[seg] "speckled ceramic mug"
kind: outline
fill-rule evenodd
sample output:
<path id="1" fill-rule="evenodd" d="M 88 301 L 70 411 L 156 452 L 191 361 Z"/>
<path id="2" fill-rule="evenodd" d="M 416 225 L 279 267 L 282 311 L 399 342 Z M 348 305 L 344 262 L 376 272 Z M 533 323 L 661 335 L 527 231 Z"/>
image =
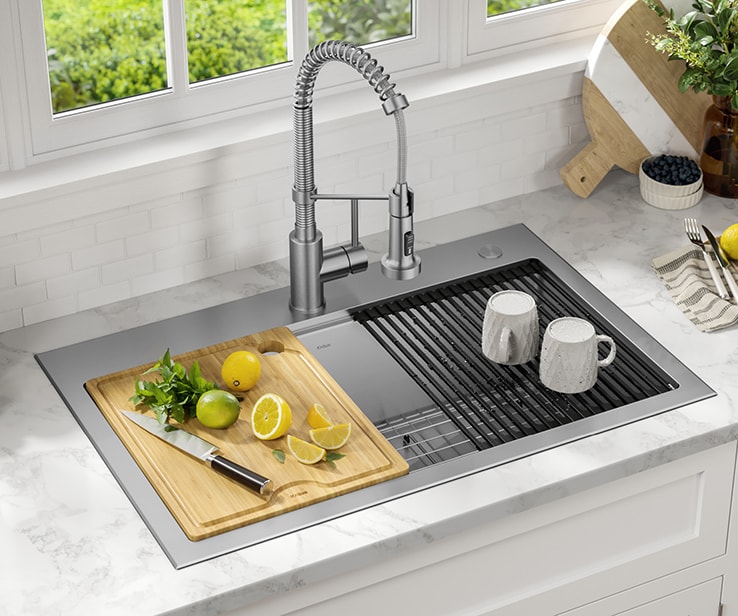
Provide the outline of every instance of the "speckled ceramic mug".
<path id="1" fill-rule="evenodd" d="M 596 384 L 599 368 L 606 367 L 614 360 L 616 353 L 616 344 L 610 336 L 596 334 L 592 324 L 585 320 L 575 317 L 563 317 L 550 322 L 545 331 L 541 351 L 539 373 L 542 384 L 552 390 L 562 393 L 579 393 L 589 389 Z M 610 350 L 605 359 L 598 360 L 598 343 L 609 344 Z"/>
<path id="2" fill-rule="evenodd" d="M 518 290 L 505 290 L 496 293 L 489 298 L 485 312 L 482 337 L 482 350 L 489 359 L 499 364 L 515 365 L 525 363 L 533 359 L 537 353 L 539 340 L 539 331 L 537 310 L 534 298 L 528 294 Z"/>

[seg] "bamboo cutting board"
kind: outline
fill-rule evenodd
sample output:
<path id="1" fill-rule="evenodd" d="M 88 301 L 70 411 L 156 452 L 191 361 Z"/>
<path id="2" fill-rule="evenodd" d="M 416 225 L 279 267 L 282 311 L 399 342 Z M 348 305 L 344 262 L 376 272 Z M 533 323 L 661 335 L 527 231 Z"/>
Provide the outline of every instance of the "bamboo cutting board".
<path id="1" fill-rule="evenodd" d="M 221 383 L 220 365 L 232 351 L 246 350 L 256 353 L 262 364 L 261 379 L 251 391 L 237 393 L 243 396 L 240 418 L 226 430 L 205 429 L 195 418 L 184 423 L 184 428 L 220 447 L 219 454 L 271 479 L 274 487 L 271 497 L 264 498 L 210 469 L 207 465 L 153 436 L 123 416 L 119 410 L 135 410 L 129 399 L 134 393 L 134 383 L 154 362 L 91 380 L 85 384 L 86 389 L 190 540 L 196 541 L 408 473 L 406 462 L 288 328 L 276 328 L 173 357 L 187 368 L 197 359 L 205 379 Z M 264 443 L 254 437 L 250 425 L 251 410 L 258 397 L 267 392 L 278 393 L 288 402 L 294 416 L 289 433 L 309 441 L 307 411 L 314 402 L 322 403 L 335 423 L 352 422 L 352 437 L 340 451 L 345 457 L 335 462 L 335 469 L 325 462 L 310 466 L 301 464 L 289 453 L 285 437 Z M 280 448 L 287 456 L 282 465 L 271 452 Z M 144 378 L 156 379 L 155 373 Z"/>
<path id="2" fill-rule="evenodd" d="M 626 0 L 605 25 L 589 56 L 583 83 L 582 102 L 584 117 L 592 141 L 561 170 L 561 176 L 566 186 L 580 197 L 588 197 L 614 165 L 636 175 L 642 160 L 650 155 L 664 153 L 683 155 L 696 159 L 701 149 L 702 127 L 705 111 L 712 101 L 706 93 L 695 94 L 692 90 L 683 93 L 678 90 L 678 80 L 684 69 L 684 62 L 670 60 L 646 41 L 648 32 L 658 34 L 666 32 L 662 19 L 641 0 Z M 681 15 L 684 10 L 675 7 L 675 15 Z"/>

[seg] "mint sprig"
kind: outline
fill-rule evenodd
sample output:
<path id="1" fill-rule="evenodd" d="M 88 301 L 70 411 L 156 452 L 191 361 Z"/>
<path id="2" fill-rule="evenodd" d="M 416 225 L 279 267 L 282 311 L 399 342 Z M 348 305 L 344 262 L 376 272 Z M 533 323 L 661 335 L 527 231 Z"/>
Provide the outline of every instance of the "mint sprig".
<path id="1" fill-rule="evenodd" d="M 209 381 L 202 376 L 199 363 L 195 360 L 188 371 L 181 363 L 172 361 L 169 348 L 163 356 L 149 369 L 143 375 L 158 373 L 161 378 L 155 381 L 137 380 L 135 384 L 135 394 L 129 399 L 137 406 L 141 405 L 147 406 L 154 411 L 159 422 L 163 424 L 167 423 L 172 419 L 180 423 L 196 415 L 196 405 L 199 398 L 204 392 L 219 388 L 217 384 Z"/>

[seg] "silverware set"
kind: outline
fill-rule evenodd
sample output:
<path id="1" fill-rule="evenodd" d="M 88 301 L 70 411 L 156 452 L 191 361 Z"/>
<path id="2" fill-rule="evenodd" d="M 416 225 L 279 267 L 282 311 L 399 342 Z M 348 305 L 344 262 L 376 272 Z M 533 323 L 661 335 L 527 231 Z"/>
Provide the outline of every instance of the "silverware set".
<path id="1" fill-rule="evenodd" d="M 719 296 L 724 299 L 730 299 L 731 295 L 738 301 L 738 287 L 730 269 L 730 262 L 715 237 L 708 228 L 702 225 L 702 229 L 708 239 L 708 242 L 726 280 L 730 289 L 730 294 L 726 289 L 719 272 L 715 266 L 711 253 L 706 250 L 700 229 L 696 219 L 692 218 L 685 218 L 685 231 L 690 242 L 699 247 L 702 252 L 704 259 L 715 285 Z"/>

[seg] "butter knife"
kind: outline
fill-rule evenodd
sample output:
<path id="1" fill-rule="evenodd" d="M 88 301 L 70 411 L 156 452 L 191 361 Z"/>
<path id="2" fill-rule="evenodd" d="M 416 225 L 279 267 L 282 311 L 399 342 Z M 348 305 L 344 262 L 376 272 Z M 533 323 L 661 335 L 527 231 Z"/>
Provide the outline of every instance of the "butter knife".
<path id="1" fill-rule="evenodd" d="M 716 238 L 706 226 L 702 225 L 702 227 L 715 255 L 730 289 L 733 298 L 738 301 L 738 286 L 730 270 L 730 264 L 724 252 Z"/>

